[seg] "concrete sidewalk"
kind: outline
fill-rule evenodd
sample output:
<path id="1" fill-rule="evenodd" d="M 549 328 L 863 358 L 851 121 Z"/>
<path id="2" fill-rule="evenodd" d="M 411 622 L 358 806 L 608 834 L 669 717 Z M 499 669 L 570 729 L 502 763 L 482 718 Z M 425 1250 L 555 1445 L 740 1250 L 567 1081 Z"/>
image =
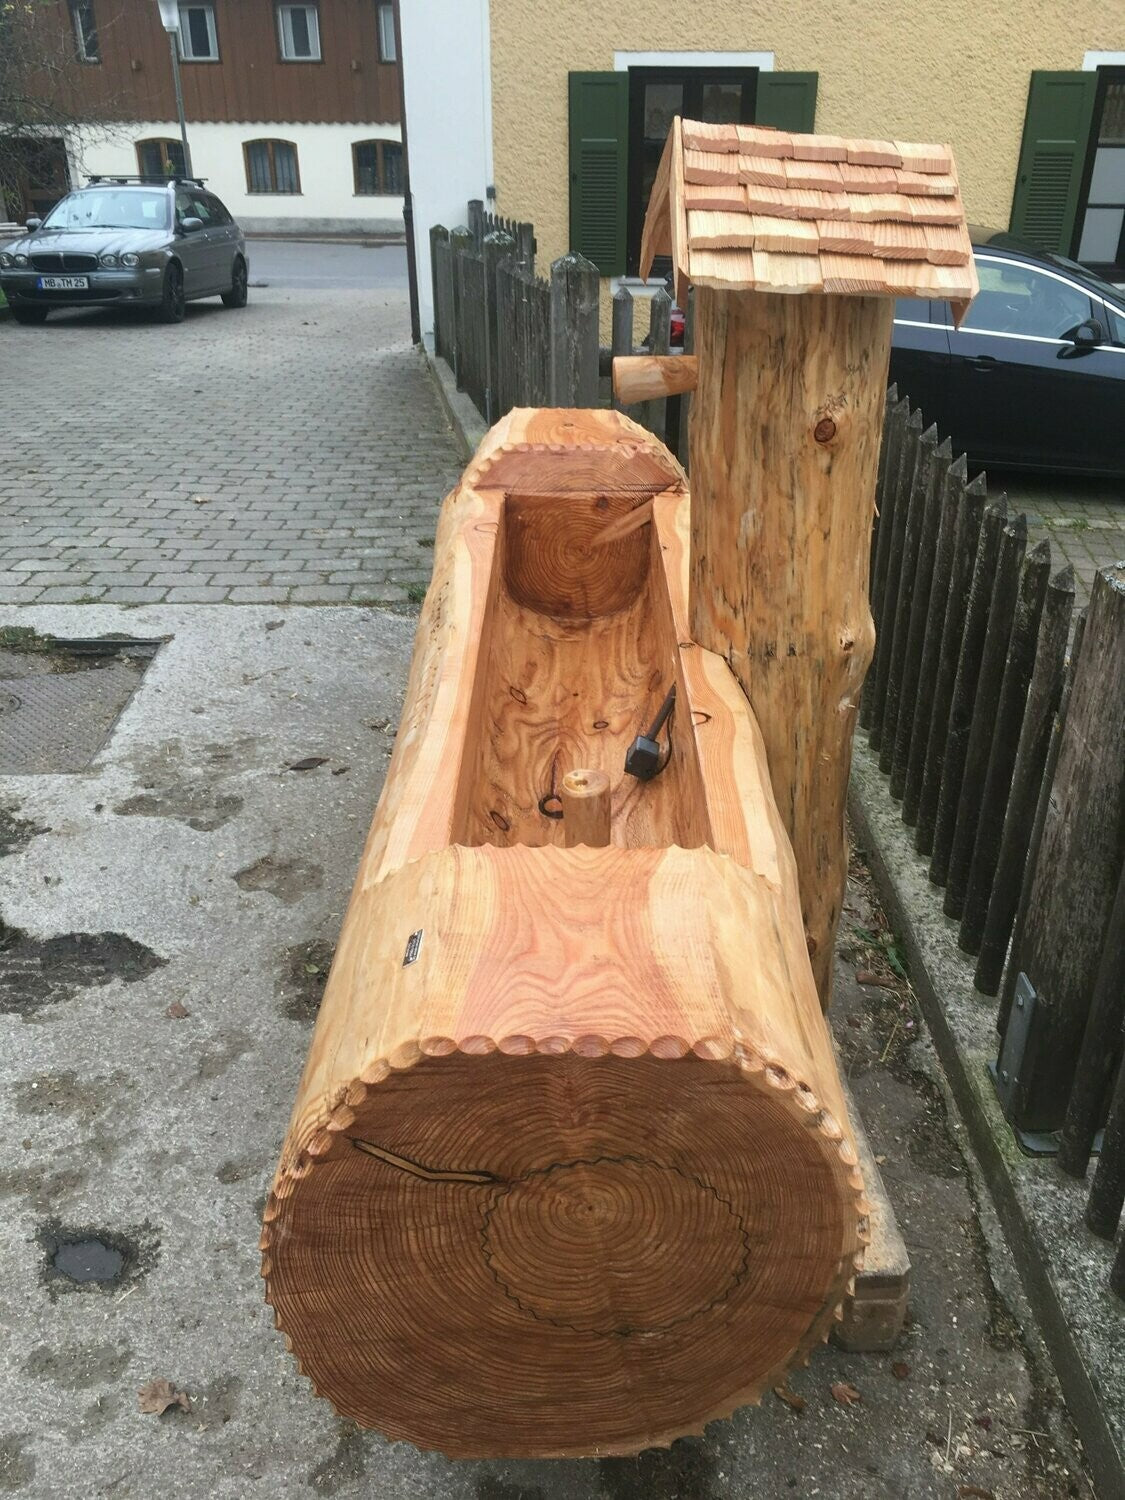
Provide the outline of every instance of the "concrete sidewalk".
<path id="1" fill-rule="evenodd" d="M 0 1111 L 7 1150 L 0 1180 L 11 1226 L 2 1251 L 8 1314 L 0 1331 L 0 1487 L 35 1500 L 74 1495 L 211 1500 L 320 1495 L 389 1500 L 773 1500 L 797 1494 L 855 1500 L 953 1500 L 962 1485 L 1004 1500 L 1054 1500 L 1091 1494 L 1083 1463 L 1004 1246 L 978 1193 L 913 1000 L 885 960 L 883 921 L 858 870 L 845 916 L 835 1018 L 842 1054 L 914 1264 L 911 1321 L 892 1355 L 859 1355 L 828 1346 L 789 1381 L 803 1411 L 773 1396 L 695 1439 L 627 1461 L 456 1463 L 358 1431 L 313 1397 L 263 1305 L 257 1246 L 260 1212 L 293 1100 L 330 955 L 393 740 L 414 627 L 411 619 L 367 609 L 34 607 L 0 609 L 0 623 L 88 638 L 115 631 L 164 641 L 90 770 L 0 779 L 0 910 L 4 924 L 0 962 Z M 137 1391 L 162 1377 L 189 1396 L 192 1410 L 142 1415 Z M 861 1393 L 858 1405 L 841 1405 L 829 1388 L 843 1381 Z"/>

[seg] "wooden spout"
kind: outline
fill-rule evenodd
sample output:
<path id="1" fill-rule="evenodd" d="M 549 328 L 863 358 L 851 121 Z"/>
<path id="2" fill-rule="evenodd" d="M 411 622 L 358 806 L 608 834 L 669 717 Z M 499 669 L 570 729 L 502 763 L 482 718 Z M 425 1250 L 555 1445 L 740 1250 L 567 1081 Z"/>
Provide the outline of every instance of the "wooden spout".
<path id="1" fill-rule="evenodd" d="M 674 355 L 670 356 L 619 356 L 612 361 L 613 393 L 622 404 L 628 405 L 694 391 L 698 378 L 698 361 L 695 355 Z"/>
<path id="2" fill-rule="evenodd" d="M 575 769 L 565 774 L 562 782 L 561 793 L 565 847 L 572 848 L 582 845 L 593 848 L 609 846 L 610 840 L 611 806 L 609 776 L 603 771 L 587 769 Z"/>

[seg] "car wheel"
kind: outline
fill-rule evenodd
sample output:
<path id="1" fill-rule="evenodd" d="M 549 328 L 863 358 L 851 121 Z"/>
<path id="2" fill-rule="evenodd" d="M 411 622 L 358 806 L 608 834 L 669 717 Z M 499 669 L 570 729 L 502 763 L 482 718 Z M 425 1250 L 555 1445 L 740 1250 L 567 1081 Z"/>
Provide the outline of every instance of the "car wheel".
<path id="1" fill-rule="evenodd" d="M 166 323 L 180 323 L 184 317 L 185 303 L 182 268 L 173 261 L 167 267 L 164 275 L 161 300 L 157 314 L 159 321 Z"/>
<path id="2" fill-rule="evenodd" d="M 232 276 L 232 285 L 230 291 L 221 294 L 221 301 L 227 308 L 242 308 L 246 306 L 248 298 L 248 273 L 246 263 L 240 255 L 235 259 Z"/>
<path id="3" fill-rule="evenodd" d="M 17 323 L 28 325 L 41 324 L 46 321 L 49 309 L 38 307 L 21 307 L 13 304 L 10 308 L 12 316 Z"/>

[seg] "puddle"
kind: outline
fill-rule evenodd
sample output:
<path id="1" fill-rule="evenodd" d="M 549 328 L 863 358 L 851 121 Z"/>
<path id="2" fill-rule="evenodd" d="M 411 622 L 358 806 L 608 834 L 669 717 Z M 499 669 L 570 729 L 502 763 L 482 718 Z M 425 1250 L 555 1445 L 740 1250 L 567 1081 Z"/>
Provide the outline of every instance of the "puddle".
<path id="1" fill-rule="evenodd" d="M 82 1390 L 113 1383 L 121 1377 L 131 1361 L 131 1347 L 112 1344 L 78 1343 L 54 1348 L 49 1345 L 41 1345 L 32 1350 L 24 1363 L 23 1372 L 28 1376 L 51 1381 L 67 1390 Z"/>
<path id="2" fill-rule="evenodd" d="M 41 1279 L 53 1297 L 63 1292 L 96 1292 L 116 1289 L 143 1276 L 156 1262 L 159 1252 L 159 1241 L 151 1225 L 130 1226 L 127 1233 L 88 1225 L 68 1226 L 50 1220 L 39 1228 L 38 1239 L 44 1253 Z"/>
<path id="3" fill-rule="evenodd" d="M 286 859 L 272 855 L 267 855 L 232 876 L 241 889 L 249 891 L 264 891 L 274 896 L 286 905 L 292 905 L 308 892 L 321 889 L 323 874 L 321 866 L 301 859 Z"/>
<path id="4" fill-rule="evenodd" d="M 211 832 L 223 826 L 241 810 L 244 800 L 235 794 L 220 794 L 206 784 L 182 782 L 155 791 L 145 792 L 127 799 L 114 807 L 115 814 L 170 818 L 184 823 L 195 831 Z"/>
<path id="5" fill-rule="evenodd" d="M 120 933 L 67 933 L 41 940 L 0 921 L 0 1014 L 16 1013 L 27 1019 L 42 1008 L 74 997 L 82 988 L 101 986 L 117 980 L 130 984 L 142 980 L 168 962 L 146 946 Z"/>
<path id="6" fill-rule="evenodd" d="M 334 946 L 323 940 L 317 939 L 293 947 L 287 952 L 282 979 L 278 987 L 284 1015 L 299 1022 L 313 1022 L 317 1016 L 334 954 Z"/>
<path id="7" fill-rule="evenodd" d="M 0 807 L 0 858 L 14 853 L 26 847 L 34 837 L 50 831 L 48 826 L 36 823 L 19 817 L 14 808 L 8 807 Z"/>

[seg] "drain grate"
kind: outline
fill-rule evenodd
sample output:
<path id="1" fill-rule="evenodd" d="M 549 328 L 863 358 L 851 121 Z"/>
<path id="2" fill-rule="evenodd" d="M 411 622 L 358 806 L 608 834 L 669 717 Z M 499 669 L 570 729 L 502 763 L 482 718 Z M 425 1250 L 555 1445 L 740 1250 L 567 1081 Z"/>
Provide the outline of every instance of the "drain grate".
<path id="1" fill-rule="evenodd" d="M 14 651 L 0 652 L 0 774 L 10 775 L 77 772 L 86 769 L 107 742 L 119 716 L 139 684 L 147 666 L 161 642 L 117 639 L 69 641 L 44 637 L 46 644 Z"/>

